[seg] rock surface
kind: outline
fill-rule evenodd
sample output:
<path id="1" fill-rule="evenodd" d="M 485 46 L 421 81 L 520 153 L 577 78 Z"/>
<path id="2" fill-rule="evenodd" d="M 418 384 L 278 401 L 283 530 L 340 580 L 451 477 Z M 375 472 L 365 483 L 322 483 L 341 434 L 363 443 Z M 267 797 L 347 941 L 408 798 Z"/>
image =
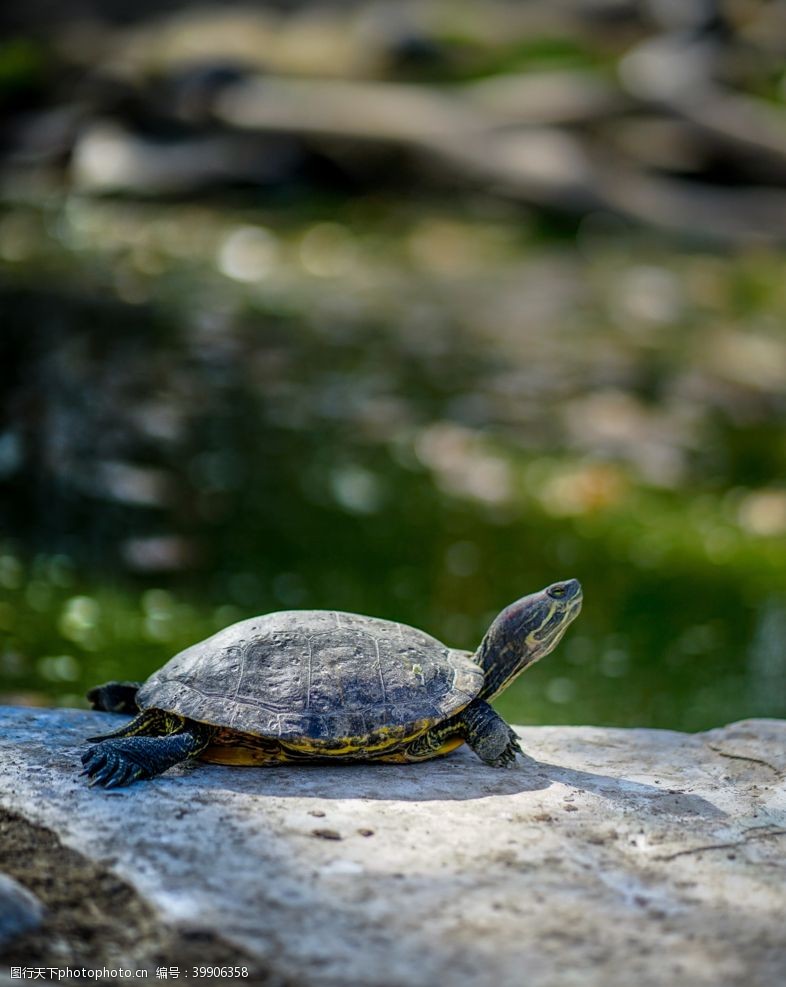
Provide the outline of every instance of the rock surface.
<path id="1" fill-rule="evenodd" d="M 0 874 L 0 948 L 22 933 L 40 925 L 45 910 L 36 896 L 18 882 L 4 874 Z"/>
<path id="2" fill-rule="evenodd" d="M 530 757 L 508 772 L 486 768 L 466 749 L 428 764 L 234 768 L 201 764 L 178 767 L 154 781 L 111 792 L 86 787 L 77 757 L 84 737 L 120 723 L 122 718 L 85 711 L 0 708 L 0 807 L 55 832 L 63 845 L 129 883 L 166 925 L 212 935 L 258 962 L 270 981 L 322 985 L 499 985 L 503 987 L 643 987 L 678 984 L 682 987 L 769 987 L 786 982 L 786 721 L 750 720 L 698 735 L 652 730 L 524 727 L 517 730 Z"/>

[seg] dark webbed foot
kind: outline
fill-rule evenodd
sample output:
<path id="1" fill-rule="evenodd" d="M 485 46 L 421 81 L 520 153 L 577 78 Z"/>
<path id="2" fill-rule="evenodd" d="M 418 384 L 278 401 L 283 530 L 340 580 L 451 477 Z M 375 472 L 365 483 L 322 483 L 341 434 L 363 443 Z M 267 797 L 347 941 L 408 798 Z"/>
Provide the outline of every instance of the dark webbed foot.
<path id="1" fill-rule="evenodd" d="M 500 716 L 486 703 L 481 700 L 474 700 L 460 715 L 463 737 L 481 760 L 493 767 L 513 767 L 517 754 L 523 754 L 516 734 Z"/>
<path id="2" fill-rule="evenodd" d="M 91 704 L 92 708 L 99 711 L 135 714 L 139 711 L 136 701 L 136 694 L 142 683 L 135 682 L 110 682 L 90 689 L 85 696 Z"/>
<path id="3" fill-rule="evenodd" d="M 120 741 L 102 743 L 92 747 L 80 757 L 84 768 L 81 774 L 89 776 L 90 787 L 97 784 L 107 788 L 126 786 L 134 781 L 150 777 L 143 767 L 130 758 L 127 752 L 115 749 Z"/>
<path id="4" fill-rule="evenodd" d="M 138 780 L 148 779 L 197 754 L 207 744 L 207 739 L 198 737 L 189 732 L 160 737 L 133 737 L 105 741 L 88 749 L 81 758 L 90 785 L 100 785 L 106 788 L 122 787 Z"/>

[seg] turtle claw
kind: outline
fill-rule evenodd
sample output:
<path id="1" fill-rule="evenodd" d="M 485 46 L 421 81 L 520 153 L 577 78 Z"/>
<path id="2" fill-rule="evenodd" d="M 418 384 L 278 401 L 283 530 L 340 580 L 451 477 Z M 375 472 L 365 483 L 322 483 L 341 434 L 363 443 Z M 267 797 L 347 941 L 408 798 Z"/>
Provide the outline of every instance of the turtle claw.
<path id="1" fill-rule="evenodd" d="M 89 776 L 89 787 L 98 785 L 106 788 L 114 788 L 127 784 L 144 774 L 143 769 L 121 751 L 96 746 L 91 748 L 80 757 L 85 767 L 81 774 Z"/>
<path id="2" fill-rule="evenodd" d="M 494 765 L 495 767 L 506 768 L 510 768 L 515 765 L 516 755 L 512 750 L 508 749 L 499 757 L 499 759 Z"/>
<path id="3" fill-rule="evenodd" d="M 515 766 L 517 755 L 523 753 L 515 733 L 511 729 L 510 734 L 510 740 L 508 744 L 494 761 L 487 762 L 493 767 L 498 768 L 511 768 Z"/>
<path id="4" fill-rule="evenodd" d="M 107 761 L 102 768 L 92 775 L 91 782 L 94 784 L 100 784 L 102 785 L 115 773 L 117 766 L 115 759 L 107 760 Z"/>
<path id="5" fill-rule="evenodd" d="M 103 787 L 107 789 L 125 786 L 135 780 L 143 774 L 142 770 L 136 765 L 130 762 L 119 762 L 115 767 L 112 773 L 103 783 Z"/>
<path id="6" fill-rule="evenodd" d="M 103 768 L 106 762 L 106 754 L 98 747 L 91 747 L 88 751 L 81 755 L 81 760 L 84 767 L 82 774 L 87 774 L 92 778 Z"/>

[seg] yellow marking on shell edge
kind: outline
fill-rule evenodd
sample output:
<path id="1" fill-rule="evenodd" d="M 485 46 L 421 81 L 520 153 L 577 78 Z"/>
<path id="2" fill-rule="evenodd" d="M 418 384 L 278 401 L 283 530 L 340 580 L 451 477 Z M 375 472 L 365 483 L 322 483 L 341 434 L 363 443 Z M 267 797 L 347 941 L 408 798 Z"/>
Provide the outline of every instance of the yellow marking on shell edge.
<path id="1" fill-rule="evenodd" d="M 357 757 L 358 747 L 345 748 L 343 754 L 340 750 L 332 749 L 330 753 L 309 748 L 291 748 L 289 754 L 284 744 L 277 750 L 267 750 L 237 746 L 233 747 L 210 745 L 199 755 L 200 760 L 211 763 L 240 766 L 267 766 L 286 763 L 302 763 L 305 756 L 336 758 L 349 757 L 353 760 L 365 760 L 388 763 L 413 763 L 428 760 L 449 753 L 464 743 L 462 738 L 451 738 L 438 749 L 422 757 L 413 757 L 404 749 L 397 748 L 388 753 L 374 755 L 373 750 L 366 748 L 363 756 Z"/>
<path id="2" fill-rule="evenodd" d="M 465 741 L 461 738 L 452 738 L 441 745 L 438 749 L 420 757 L 413 757 L 405 750 L 394 751 L 387 755 L 383 754 L 374 759 L 386 763 L 415 763 L 435 758 L 449 753 L 462 745 Z"/>
<path id="3" fill-rule="evenodd" d="M 275 738 L 261 738 L 231 730 L 222 731 L 215 742 L 209 745 L 199 755 L 199 759 L 212 763 L 240 765 L 262 765 L 291 762 L 302 762 L 306 757 L 363 760 L 390 760 L 395 752 L 433 725 L 429 722 L 419 722 L 415 731 L 404 736 L 397 727 L 382 727 L 374 732 L 375 741 L 372 745 L 359 738 L 340 738 L 327 742 L 304 738 L 298 741 L 280 741 Z M 379 755 L 386 750 L 391 751 L 391 758 Z M 404 761 L 412 759 L 404 757 Z"/>

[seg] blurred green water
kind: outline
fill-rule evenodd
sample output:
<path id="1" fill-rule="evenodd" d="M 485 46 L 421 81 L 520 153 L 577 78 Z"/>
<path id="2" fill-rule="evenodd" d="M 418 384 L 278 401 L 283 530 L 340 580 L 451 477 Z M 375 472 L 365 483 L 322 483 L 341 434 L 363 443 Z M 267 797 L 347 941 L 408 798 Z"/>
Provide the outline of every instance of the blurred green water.
<path id="1" fill-rule="evenodd" d="M 75 704 L 96 681 L 143 678 L 175 651 L 236 619 L 276 609 L 325 607 L 369 613 L 415 624 L 457 646 L 474 648 L 495 613 L 514 598 L 556 580 L 576 576 L 585 584 L 585 609 L 556 653 L 520 679 L 497 703 L 504 715 L 517 722 L 618 724 L 700 729 L 742 717 L 786 715 L 786 399 L 786 289 L 781 255 L 764 251 L 728 256 L 664 245 L 624 231 L 612 238 L 588 222 L 568 238 L 555 238 L 524 216 L 490 205 L 350 203 L 302 212 L 99 202 L 70 197 L 43 208 L 17 204 L 1 220 L 4 427 L 0 439 L 3 545 L 0 555 L 0 690 L 9 699 Z"/>

